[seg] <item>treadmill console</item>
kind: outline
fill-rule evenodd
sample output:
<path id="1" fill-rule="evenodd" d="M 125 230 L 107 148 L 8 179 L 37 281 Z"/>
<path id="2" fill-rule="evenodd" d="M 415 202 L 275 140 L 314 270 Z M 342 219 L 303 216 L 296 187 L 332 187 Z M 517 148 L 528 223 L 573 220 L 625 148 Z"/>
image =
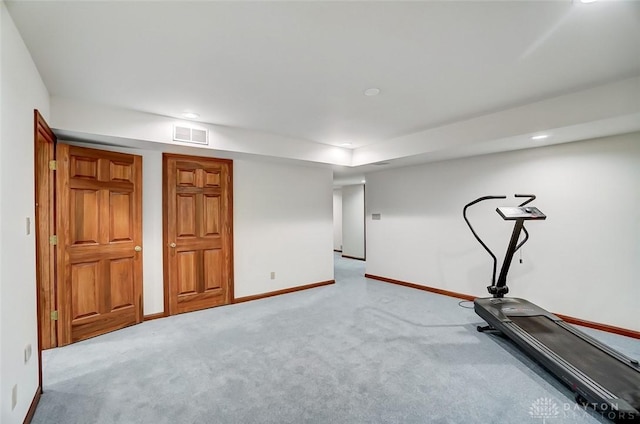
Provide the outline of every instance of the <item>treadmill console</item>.
<path id="1" fill-rule="evenodd" d="M 527 220 L 542 220 L 546 219 L 546 215 L 543 214 L 538 208 L 530 206 L 522 206 L 518 207 L 498 207 L 496 210 L 501 217 L 505 220 L 516 220 L 520 219 Z"/>

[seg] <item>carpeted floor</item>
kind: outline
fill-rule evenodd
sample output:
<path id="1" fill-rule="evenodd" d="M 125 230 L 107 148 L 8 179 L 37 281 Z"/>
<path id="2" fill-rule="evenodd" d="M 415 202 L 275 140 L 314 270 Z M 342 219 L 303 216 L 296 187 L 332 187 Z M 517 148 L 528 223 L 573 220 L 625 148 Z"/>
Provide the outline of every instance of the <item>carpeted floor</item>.
<path id="1" fill-rule="evenodd" d="M 296 293 L 155 320 L 65 347 L 43 352 L 44 392 L 32 423 L 36 424 L 141 423 L 157 424 L 204 423 L 293 423 L 582 423 L 608 422 L 594 413 L 583 410 L 574 403 L 572 393 L 506 340 L 495 335 L 477 333 L 475 327 L 482 321 L 472 310 L 459 307 L 459 300 L 364 278 L 364 262 L 336 257 L 336 284 Z M 640 341 L 594 331 L 587 331 L 630 356 L 640 357 Z"/>

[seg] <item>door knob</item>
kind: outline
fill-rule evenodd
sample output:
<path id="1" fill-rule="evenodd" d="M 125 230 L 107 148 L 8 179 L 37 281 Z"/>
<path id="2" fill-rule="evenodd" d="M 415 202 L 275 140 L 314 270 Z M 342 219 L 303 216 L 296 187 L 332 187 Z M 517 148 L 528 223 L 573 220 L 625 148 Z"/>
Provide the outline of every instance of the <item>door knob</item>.
<path id="1" fill-rule="evenodd" d="M 142 251 L 142 247 L 138 245 L 139 246 L 135 246 L 134 249 L 137 253 L 138 252 Z"/>
<path id="2" fill-rule="evenodd" d="M 176 243 L 174 242 L 173 242 L 168 245 L 172 248 L 175 248 L 176 247 Z"/>

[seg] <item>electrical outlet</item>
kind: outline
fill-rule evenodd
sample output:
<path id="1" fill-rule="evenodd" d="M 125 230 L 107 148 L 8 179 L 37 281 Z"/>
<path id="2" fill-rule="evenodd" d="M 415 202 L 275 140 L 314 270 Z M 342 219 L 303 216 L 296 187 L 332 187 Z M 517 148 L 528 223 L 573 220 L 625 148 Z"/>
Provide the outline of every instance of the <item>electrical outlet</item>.
<path id="1" fill-rule="evenodd" d="M 271 281 L 272 280 L 276 279 L 275 278 L 275 273 L 273 270 L 270 274 Z"/>
<path id="2" fill-rule="evenodd" d="M 24 363 L 26 364 L 29 360 L 31 358 L 32 352 L 32 348 L 31 344 L 29 344 L 25 347 L 24 352 Z"/>
<path id="3" fill-rule="evenodd" d="M 17 384 L 13 386 L 12 391 L 11 409 L 14 410 L 17 404 L 17 394 L 18 388 Z"/>

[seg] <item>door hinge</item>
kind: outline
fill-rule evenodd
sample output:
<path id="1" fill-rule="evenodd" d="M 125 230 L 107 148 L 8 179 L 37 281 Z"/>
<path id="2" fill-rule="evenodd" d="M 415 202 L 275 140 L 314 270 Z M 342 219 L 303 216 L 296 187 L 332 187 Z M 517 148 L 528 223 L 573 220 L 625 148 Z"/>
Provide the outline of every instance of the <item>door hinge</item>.
<path id="1" fill-rule="evenodd" d="M 51 320 L 56 321 L 58 320 L 58 311 L 56 310 L 52 311 L 51 310 L 50 318 L 51 316 Z"/>
<path id="2" fill-rule="evenodd" d="M 49 169 L 52 170 L 57 170 L 57 161 L 55 160 L 50 160 L 49 163 Z"/>
<path id="3" fill-rule="evenodd" d="M 54 236 L 50 236 L 49 241 L 51 246 L 52 245 L 57 245 L 58 243 L 58 239 L 57 235 L 52 235 Z"/>

